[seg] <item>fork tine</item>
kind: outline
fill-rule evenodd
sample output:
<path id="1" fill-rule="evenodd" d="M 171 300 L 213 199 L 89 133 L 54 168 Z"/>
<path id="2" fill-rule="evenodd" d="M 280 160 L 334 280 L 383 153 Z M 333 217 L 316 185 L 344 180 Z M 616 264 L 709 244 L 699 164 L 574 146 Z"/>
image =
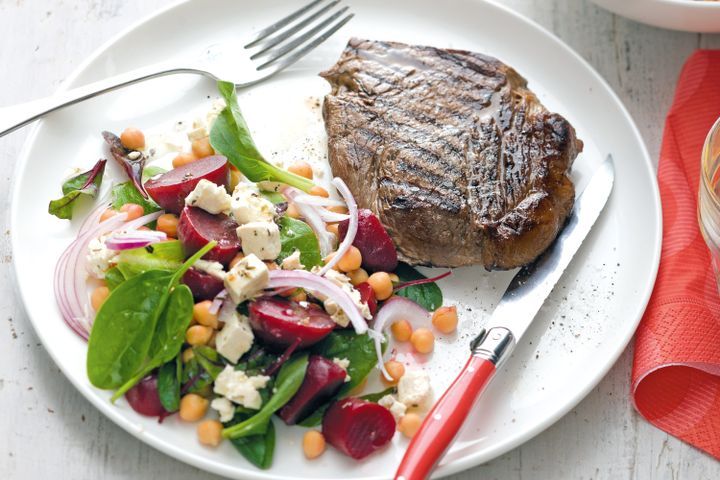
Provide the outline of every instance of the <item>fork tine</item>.
<path id="1" fill-rule="evenodd" d="M 325 0 L 315 0 L 292 13 L 273 24 L 261 30 L 253 35 L 245 46 L 247 48 L 254 46 L 256 43 L 282 28 L 314 7 Z"/>
<path id="2" fill-rule="evenodd" d="M 264 65 L 269 64 L 279 59 L 310 39 L 328 25 L 339 17 L 349 9 L 349 7 L 345 6 L 319 24 L 288 43 L 276 49 L 258 53 L 250 57 L 253 60 L 260 56 L 271 55 L 271 57 Z"/>
<path id="3" fill-rule="evenodd" d="M 274 73 L 284 69 L 293 64 L 299 60 L 326 40 L 354 17 L 353 12 L 337 22 L 316 38 L 299 50 L 278 62 L 277 61 L 279 57 L 276 57 L 259 66 L 256 70 L 260 71 L 274 66 Z"/>
<path id="4" fill-rule="evenodd" d="M 250 58 L 253 59 L 260 55 L 271 48 L 288 39 L 293 35 L 308 25 L 313 21 L 332 8 L 340 2 L 340 0 L 334 0 L 300 22 L 270 38 L 266 38 L 261 41 L 254 42 L 253 46 L 260 49 Z"/>

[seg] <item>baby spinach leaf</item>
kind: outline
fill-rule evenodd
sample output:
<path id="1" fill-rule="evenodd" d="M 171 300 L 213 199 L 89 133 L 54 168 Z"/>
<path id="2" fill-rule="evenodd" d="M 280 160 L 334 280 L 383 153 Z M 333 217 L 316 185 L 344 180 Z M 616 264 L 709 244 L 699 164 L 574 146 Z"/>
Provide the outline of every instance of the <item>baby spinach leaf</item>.
<path id="1" fill-rule="evenodd" d="M 397 295 L 402 296 L 414 301 L 429 311 L 433 311 L 442 306 L 443 302 L 443 298 L 442 291 L 435 282 L 410 286 L 401 289 L 396 292 Z M 409 281 L 427 278 L 413 268 L 406 264 L 400 263 L 395 271 L 401 282 Z"/>
<path id="2" fill-rule="evenodd" d="M 149 197 L 146 199 L 135 187 L 132 182 L 124 182 L 113 186 L 111 192 L 112 206 L 115 210 L 119 210 L 124 204 L 133 203 L 142 206 L 146 215 L 160 210 L 160 207 Z"/>
<path id="3" fill-rule="evenodd" d="M 287 216 L 283 216 L 277 221 L 280 231 L 281 251 L 277 259 L 278 264 L 288 257 L 296 250 L 300 250 L 300 261 L 308 271 L 315 266 L 323 264 L 317 237 L 311 228 L 304 222 Z"/>
<path id="4" fill-rule="evenodd" d="M 350 362 L 347 370 L 350 380 L 344 384 L 334 398 L 329 401 L 300 423 L 301 426 L 312 427 L 320 424 L 325 411 L 334 400 L 347 396 L 350 391 L 363 382 L 377 364 L 377 356 L 374 349 L 374 343 L 368 335 L 358 335 L 351 330 L 334 331 L 312 349 L 313 353 L 321 355 L 331 360 L 335 358 L 347 358 Z M 383 343 L 383 350 L 387 344 L 387 343 Z"/>
<path id="5" fill-rule="evenodd" d="M 233 445 L 246 459 L 259 468 L 263 469 L 267 469 L 271 466 L 275 447 L 275 428 L 271 419 L 264 434 L 256 435 L 234 439 L 230 440 Z"/>
<path id="6" fill-rule="evenodd" d="M 218 81 L 217 85 L 220 95 L 224 98 L 226 105 L 213 124 L 209 136 L 211 144 L 215 151 L 222 154 L 250 180 L 254 182 L 267 181 L 273 181 L 290 185 L 307 192 L 315 185 L 309 180 L 279 168 L 267 162 L 256 147 L 238 104 L 234 83 Z"/>
<path id="7" fill-rule="evenodd" d="M 225 438 L 235 439 L 262 434 L 266 432 L 272 415 L 289 401 L 295 394 L 301 385 L 306 373 L 308 362 L 308 353 L 301 353 L 294 356 L 282 366 L 275 381 L 273 394 L 270 398 L 255 415 L 240 423 L 223 430 L 223 434 Z"/>
<path id="8" fill-rule="evenodd" d="M 49 213 L 56 216 L 61 219 L 72 219 L 73 209 L 76 200 L 82 196 L 95 198 L 101 184 L 107 160 L 101 159 L 94 165 L 92 169 L 68 179 L 62 186 L 63 197 L 59 199 L 50 201 L 48 209 Z"/>
<path id="9" fill-rule="evenodd" d="M 179 410 L 180 396 L 180 379 L 179 374 L 182 370 L 182 364 L 179 356 L 176 356 L 175 360 L 168 362 L 161 366 L 158 372 L 157 388 L 160 401 L 166 411 L 173 412 Z"/>
<path id="10" fill-rule="evenodd" d="M 218 377 L 226 365 L 221 359 L 217 351 L 207 346 L 197 346 L 193 348 L 194 355 L 200 365 L 212 378 L 214 381 Z"/>
<path id="11" fill-rule="evenodd" d="M 287 202 L 287 200 L 281 193 L 273 191 L 266 191 L 264 190 L 260 192 L 262 196 L 269 200 L 271 202 L 276 205 Z"/>
<path id="12" fill-rule="evenodd" d="M 391 387 L 379 392 L 367 394 L 359 397 L 361 399 L 376 403 L 382 398 L 387 395 L 393 395 L 397 393 L 397 387 Z"/>
<path id="13" fill-rule="evenodd" d="M 154 165 L 150 165 L 145 167 L 142 174 L 142 179 L 143 183 L 153 177 L 163 173 L 167 173 L 167 170 L 158 166 Z"/>
<path id="14" fill-rule="evenodd" d="M 184 255 L 180 241 L 174 240 L 175 241 L 162 242 L 153 244 L 143 247 L 121 251 L 116 258 L 117 268 L 126 280 L 127 279 L 149 270 L 154 270 L 175 271 L 181 266 L 184 260 Z"/>
<path id="15" fill-rule="evenodd" d="M 212 392 L 212 387 L 213 377 L 206 371 L 203 368 L 195 357 L 193 356 L 183 367 L 181 382 L 182 386 L 181 390 L 182 394 L 189 393 L 196 393 L 202 396 L 210 395 Z"/>
<path id="16" fill-rule="evenodd" d="M 110 291 L 114 290 L 118 286 L 126 280 L 126 279 L 122 272 L 115 266 L 105 272 L 105 280 L 106 284 Z"/>

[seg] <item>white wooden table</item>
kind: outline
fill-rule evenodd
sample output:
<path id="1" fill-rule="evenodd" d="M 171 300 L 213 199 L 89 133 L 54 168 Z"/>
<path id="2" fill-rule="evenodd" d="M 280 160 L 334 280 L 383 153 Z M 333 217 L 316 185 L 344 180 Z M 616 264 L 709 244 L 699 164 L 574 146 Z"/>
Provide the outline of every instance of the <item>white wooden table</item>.
<path id="1" fill-rule="evenodd" d="M 14 287 L 8 213 L 15 160 L 27 134 L 21 131 L 0 140 L 0 366 L 0 475 L 10 479 L 96 480 L 101 479 L 165 479 L 182 480 L 216 478 L 174 460 L 141 443 L 103 417 L 66 380 L 38 342 Z M 630 348 L 596 389 L 579 406 L 551 428 L 528 443 L 483 466 L 453 477 L 453 480 L 470 479 L 669 479 L 708 480 L 720 478 L 719 462 L 649 425 L 633 411 L 629 398 L 629 381 L 632 357 Z M 585 0 L 506 0 L 504 2 L 553 31 L 590 62 L 620 95 L 638 124 L 654 159 L 658 154 L 664 117 L 672 98 L 675 81 L 683 61 L 695 48 L 720 48 L 720 35 L 703 35 L 665 31 L 640 25 L 604 12 Z M 97 46 L 123 28 L 173 0 L 0 0 L 0 106 L 49 94 Z"/>

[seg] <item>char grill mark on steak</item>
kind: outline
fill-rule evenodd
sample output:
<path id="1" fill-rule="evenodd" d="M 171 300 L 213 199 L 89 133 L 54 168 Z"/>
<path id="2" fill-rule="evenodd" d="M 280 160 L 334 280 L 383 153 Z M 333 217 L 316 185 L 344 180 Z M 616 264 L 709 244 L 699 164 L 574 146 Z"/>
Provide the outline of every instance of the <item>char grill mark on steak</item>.
<path id="1" fill-rule="evenodd" d="M 512 268 L 530 262 L 552 242 L 572 207 L 575 192 L 567 174 L 582 145 L 565 119 L 546 110 L 514 70 L 494 58 L 470 52 L 352 39 L 336 65 L 322 74 L 332 86 L 332 93 L 326 97 L 323 108 L 328 134 L 329 157 L 334 173 L 345 180 L 361 207 L 373 209 L 395 240 L 401 258 L 410 263 L 451 266 L 479 263 L 489 268 Z"/>

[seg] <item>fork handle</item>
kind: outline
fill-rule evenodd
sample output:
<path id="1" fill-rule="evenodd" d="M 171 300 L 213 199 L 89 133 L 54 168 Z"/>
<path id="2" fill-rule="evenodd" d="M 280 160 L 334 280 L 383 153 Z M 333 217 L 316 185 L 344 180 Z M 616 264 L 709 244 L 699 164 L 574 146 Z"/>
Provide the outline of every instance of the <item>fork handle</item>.
<path id="1" fill-rule="evenodd" d="M 178 73 L 193 73 L 204 74 L 205 72 L 188 68 L 181 68 L 168 63 L 160 63 L 134 70 L 79 87 L 59 92 L 48 97 L 16 105 L 0 108 L 0 137 L 5 135 L 40 118 L 49 113 L 110 91 L 153 78 Z"/>
<path id="2" fill-rule="evenodd" d="M 395 480 L 422 480 L 426 479 L 458 432 L 472 409 L 473 405 L 495 373 L 496 367 L 492 361 L 477 355 L 472 355 L 461 372 L 453 383 L 428 414 L 419 430 L 414 436 L 396 473 Z"/>

